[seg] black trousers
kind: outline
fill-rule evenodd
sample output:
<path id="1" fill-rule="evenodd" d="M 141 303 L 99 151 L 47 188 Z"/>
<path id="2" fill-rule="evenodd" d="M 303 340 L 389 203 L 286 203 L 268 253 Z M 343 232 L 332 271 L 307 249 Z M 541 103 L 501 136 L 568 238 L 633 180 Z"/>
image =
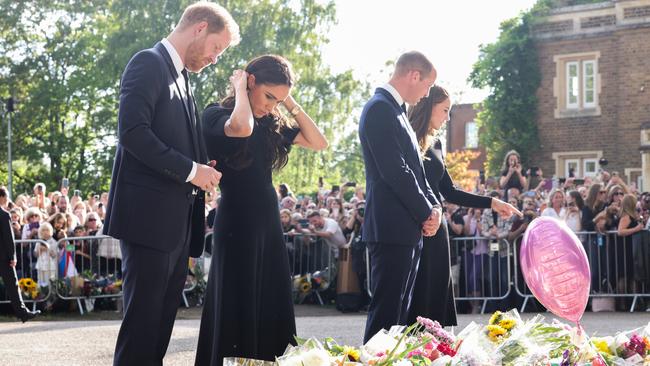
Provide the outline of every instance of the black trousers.
<path id="1" fill-rule="evenodd" d="M 370 303 L 364 338 L 364 344 L 382 328 L 387 330 L 393 325 L 406 325 L 407 318 L 422 249 L 422 239 L 413 245 L 393 244 L 372 242 L 367 243 L 370 255 L 371 269 L 371 284 L 372 298 Z"/>
<path id="2" fill-rule="evenodd" d="M 18 287 L 18 281 L 16 272 L 14 267 L 10 267 L 8 263 L 0 263 L 0 276 L 2 277 L 5 287 L 6 296 L 10 301 L 12 307 L 16 315 L 19 316 L 27 310 L 23 302 L 22 297 L 20 291 Z"/>
<path id="3" fill-rule="evenodd" d="M 124 316 L 117 340 L 114 358 L 114 365 L 162 365 L 170 339 L 177 311 L 180 304 L 188 269 L 189 247 L 189 229 L 186 241 L 170 252 L 164 252 L 133 243 L 122 241 L 120 246 L 122 251 Z"/>

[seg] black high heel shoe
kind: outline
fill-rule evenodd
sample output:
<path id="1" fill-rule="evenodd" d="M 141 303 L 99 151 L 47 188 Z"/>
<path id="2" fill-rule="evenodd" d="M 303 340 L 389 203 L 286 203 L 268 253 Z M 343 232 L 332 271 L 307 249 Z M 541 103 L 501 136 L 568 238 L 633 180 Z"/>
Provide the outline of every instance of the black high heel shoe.
<path id="1" fill-rule="evenodd" d="M 32 311 L 26 310 L 19 315 L 18 314 L 18 318 L 24 323 L 34 318 L 42 312 L 40 310 Z"/>

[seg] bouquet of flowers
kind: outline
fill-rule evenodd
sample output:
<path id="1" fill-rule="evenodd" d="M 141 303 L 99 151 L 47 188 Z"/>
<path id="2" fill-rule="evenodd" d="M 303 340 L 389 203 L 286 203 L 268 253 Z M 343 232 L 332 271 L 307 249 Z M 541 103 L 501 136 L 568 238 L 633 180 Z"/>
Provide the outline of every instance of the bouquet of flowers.
<path id="1" fill-rule="evenodd" d="M 597 337 L 591 338 L 590 342 L 604 360 L 607 365 L 650 365 L 650 324 L 646 327 L 620 333 L 615 336 Z"/>
<path id="2" fill-rule="evenodd" d="M 645 328 L 619 334 L 613 337 L 589 338 L 582 329 L 570 326 L 556 320 L 546 323 L 542 315 L 523 321 L 515 309 L 505 312 L 495 312 L 484 327 L 473 322 L 456 335 L 445 330 L 438 322 L 418 316 L 416 323 L 410 326 L 394 326 L 387 330 L 383 329 L 376 334 L 364 345 L 358 348 L 338 344 L 333 338 L 325 338 L 322 342 L 312 338 L 305 340 L 297 339 L 298 346 L 289 346 L 283 355 L 274 362 L 280 366 L 472 366 L 499 365 L 570 366 L 650 365 L 650 324 Z M 223 363 L 230 366 L 251 365 L 263 365 L 257 361 L 241 359 L 230 359 Z"/>
<path id="3" fill-rule="evenodd" d="M 33 279 L 29 278 L 21 278 L 18 282 L 19 287 L 22 292 L 23 296 L 24 296 L 28 299 L 36 299 L 39 295 L 39 289 L 37 283 Z"/>

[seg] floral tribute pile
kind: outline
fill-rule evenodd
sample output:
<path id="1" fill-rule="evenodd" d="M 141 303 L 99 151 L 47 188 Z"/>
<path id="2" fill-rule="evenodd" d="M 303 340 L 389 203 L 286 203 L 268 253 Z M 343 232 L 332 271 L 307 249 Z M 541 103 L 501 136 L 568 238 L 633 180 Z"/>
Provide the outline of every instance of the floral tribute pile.
<path id="1" fill-rule="evenodd" d="M 320 341 L 316 339 L 297 339 L 299 345 L 288 347 L 284 355 L 273 362 L 239 359 L 225 359 L 224 365 L 232 366 L 251 365 L 312 366 L 453 366 L 496 365 L 572 366 L 639 365 L 650 366 L 650 323 L 645 327 L 608 337 L 590 338 L 582 330 L 557 321 L 545 322 L 543 316 L 538 315 L 526 321 L 522 320 L 515 309 L 504 313 L 496 311 L 485 326 L 472 323 L 456 335 L 444 330 L 438 322 L 419 317 L 416 323 L 408 327 L 398 326 L 378 332 L 364 345 L 358 348 L 339 345 L 331 337 Z"/>

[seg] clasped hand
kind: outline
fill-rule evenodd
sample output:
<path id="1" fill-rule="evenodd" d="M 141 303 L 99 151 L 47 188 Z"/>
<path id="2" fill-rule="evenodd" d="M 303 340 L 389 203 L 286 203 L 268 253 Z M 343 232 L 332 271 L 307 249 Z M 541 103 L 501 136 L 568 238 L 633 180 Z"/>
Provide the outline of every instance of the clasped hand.
<path id="1" fill-rule="evenodd" d="M 423 235 L 427 237 L 434 236 L 437 232 L 441 224 L 442 214 L 442 210 L 438 207 L 434 207 L 428 219 L 423 223 L 422 227 L 422 231 Z"/>
<path id="2" fill-rule="evenodd" d="M 197 169 L 195 177 L 191 181 L 192 184 L 201 189 L 207 192 L 214 190 L 219 183 L 222 173 L 213 168 L 216 164 L 216 161 L 212 160 L 207 164 L 197 164 Z"/>

